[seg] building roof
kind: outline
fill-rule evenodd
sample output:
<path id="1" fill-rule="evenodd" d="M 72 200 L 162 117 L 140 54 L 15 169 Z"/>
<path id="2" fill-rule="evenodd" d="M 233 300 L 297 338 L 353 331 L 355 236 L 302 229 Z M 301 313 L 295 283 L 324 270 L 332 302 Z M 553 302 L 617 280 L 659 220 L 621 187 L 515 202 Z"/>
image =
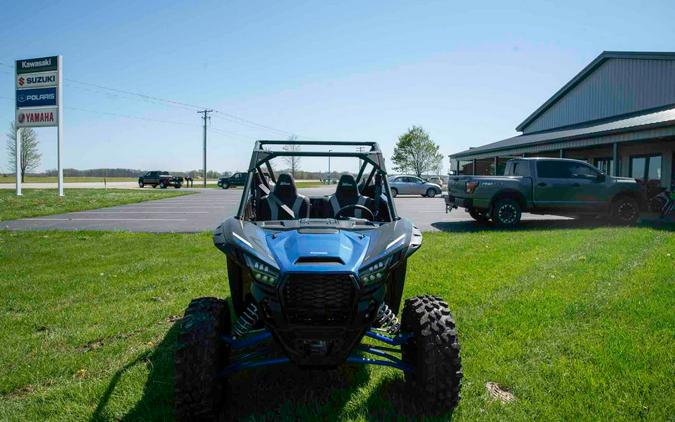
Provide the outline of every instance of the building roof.
<path id="1" fill-rule="evenodd" d="M 537 144 L 564 141 L 579 138 L 584 138 L 630 131 L 640 130 L 662 126 L 675 125 L 675 104 L 666 109 L 646 111 L 636 115 L 624 116 L 600 123 L 595 124 L 552 131 L 521 135 L 513 137 L 450 155 L 451 158 L 461 158 L 479 154 L 502 151 L 524 146 L 528 146 Z"/>
<path id="2" fill-rule="evenodd" d="M 522 132 L 526 127 L 587 77 L 603 63 L 609 59 L 633 59 L 656 60 L 675 60 L 675 52 L 632 52 L 606 51 L 602 53 L 559 90 L 521 123 L 515 129 Z"/>

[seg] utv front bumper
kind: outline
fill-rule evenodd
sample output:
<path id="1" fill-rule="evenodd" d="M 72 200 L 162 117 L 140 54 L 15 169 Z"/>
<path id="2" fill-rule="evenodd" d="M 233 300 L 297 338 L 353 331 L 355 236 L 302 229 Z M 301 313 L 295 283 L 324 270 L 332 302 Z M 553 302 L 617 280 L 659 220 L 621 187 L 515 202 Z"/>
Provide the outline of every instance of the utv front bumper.
<path id="1" fill-rule="evenodd" d="M 257 283 L 252 285 L 252 293 L 260 311 L 261 318 L 292 362 L 302 367 L 333 367 L 345 362 L 350 353 L 373 323 L 380 305 L 384 300 L 385 286 L 382 282 L 372 286 L 361 286 L 354 274 L 291 273 L 285 276 L 278 285 L 274 287 Z"/>

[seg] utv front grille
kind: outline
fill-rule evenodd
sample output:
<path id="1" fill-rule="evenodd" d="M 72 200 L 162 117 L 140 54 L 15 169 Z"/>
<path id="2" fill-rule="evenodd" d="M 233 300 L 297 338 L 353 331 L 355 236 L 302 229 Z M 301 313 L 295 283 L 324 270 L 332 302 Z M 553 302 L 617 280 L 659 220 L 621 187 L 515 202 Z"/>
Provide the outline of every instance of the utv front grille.
<path id="1" fill-rule="evenodd" d="M 289 323 L 298 323 L 310 325 L 329 325 L 343 323 L 349 321 L 352 315 L 355 296 L 355 284 L 350 275 L 338 274 L 327 275 L 299 274 L 291 274 L 285 281 L 282 292 L 285 313 Z"/>

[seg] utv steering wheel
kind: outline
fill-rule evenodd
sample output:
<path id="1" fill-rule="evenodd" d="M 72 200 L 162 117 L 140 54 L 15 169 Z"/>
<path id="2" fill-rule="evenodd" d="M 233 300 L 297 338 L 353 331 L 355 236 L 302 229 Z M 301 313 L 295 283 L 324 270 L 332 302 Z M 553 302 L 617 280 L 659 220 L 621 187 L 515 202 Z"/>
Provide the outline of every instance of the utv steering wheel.
<path id="1" fill-rule="evenodd" d="M 370 221 L 374 221 L 375 217 L 373 213 L 370 209 L 363 205 L 357 204 L 348 204 L 350 205 L 343 206 L 335 215 L 335 219 L 340 219 L 340 217 L 346 217 L 342 215 L 343 211 L 347 210 L 348 209 L 359 209 L 366 212 L 370 215 Z"/>

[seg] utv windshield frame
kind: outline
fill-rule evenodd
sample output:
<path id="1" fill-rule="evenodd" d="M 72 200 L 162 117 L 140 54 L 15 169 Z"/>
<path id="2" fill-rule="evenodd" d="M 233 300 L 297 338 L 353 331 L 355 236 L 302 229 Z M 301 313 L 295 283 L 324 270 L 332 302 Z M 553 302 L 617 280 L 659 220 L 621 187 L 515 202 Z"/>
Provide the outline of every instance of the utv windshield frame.
<path id="1" fill-rule="evenodd" d="M 237 213 L 235 217 L 240 220 L 246 220 L 246 210 L 250 196 L 255 173 L 259 175 L 260 179 L 267 189 L 271 190 L 267 177 L 276 184 L 276 176 L 269 161 L 275 158 L 292 156 L 303 157 L 323 157 L 358 158 L 363 161 L 355 180 L 358 187 L 365 178 L 365 186 L 371 183 L 378 172 L 381 176 L 383 187 L 382 193 L 386 196 L 391 221 L 399 220 L 390 190 L 383 156 L 379 146 L 376 142 L 342 141 L 277 140 L 257 140 L 255 144 L 247 173 L 247 177 Z M 282 146 L 297 145 L 301 146 L 344 147 L 368 147 L 369 151 L 284 151 L 276 151 L 264 148 L 271 145 Z M 365 172 L 368 164 L 372 165 L 372 169 L 366 176 Z"/>

